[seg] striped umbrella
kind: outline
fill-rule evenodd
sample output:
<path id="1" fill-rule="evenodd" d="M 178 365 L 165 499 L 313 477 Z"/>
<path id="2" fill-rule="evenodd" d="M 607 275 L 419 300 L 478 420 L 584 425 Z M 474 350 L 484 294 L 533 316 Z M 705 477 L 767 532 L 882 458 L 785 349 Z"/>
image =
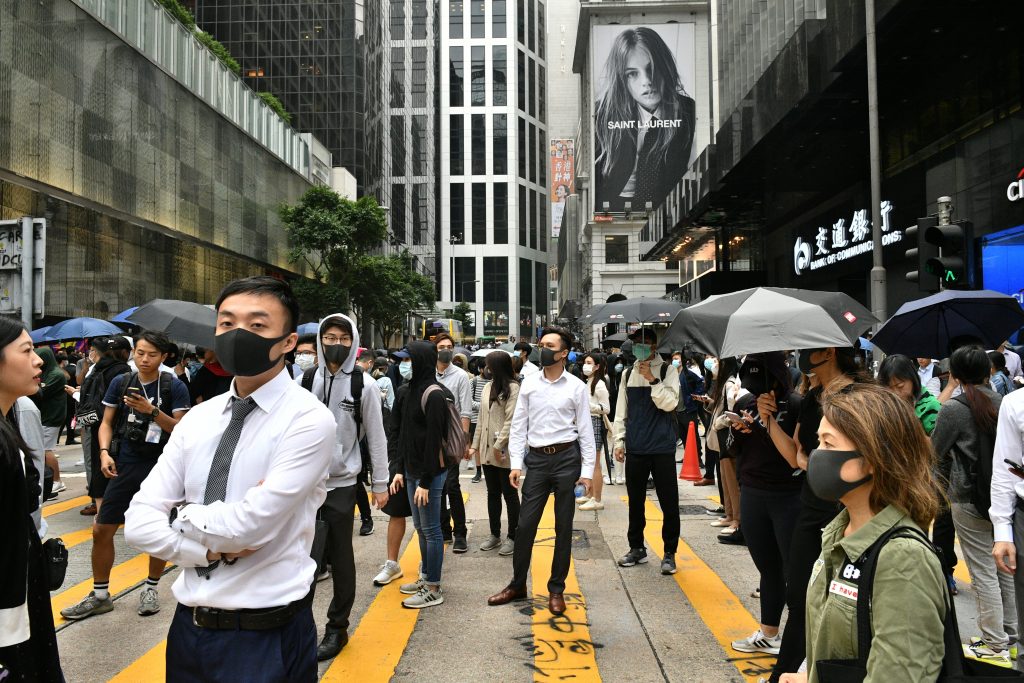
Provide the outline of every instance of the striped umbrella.
<path id="1" fill-rule="evenodd" d="M 866 308 L 844 293 L 768 287 L 761 287 L 711 297 L 679 312 L 662 343 L 662 348 L 678 349 L 690 344 L 694 350 L 720 357 L 740 356 L 745 354 L 782 350 L 853 346 L 858 337 L 879 321 Z"/>

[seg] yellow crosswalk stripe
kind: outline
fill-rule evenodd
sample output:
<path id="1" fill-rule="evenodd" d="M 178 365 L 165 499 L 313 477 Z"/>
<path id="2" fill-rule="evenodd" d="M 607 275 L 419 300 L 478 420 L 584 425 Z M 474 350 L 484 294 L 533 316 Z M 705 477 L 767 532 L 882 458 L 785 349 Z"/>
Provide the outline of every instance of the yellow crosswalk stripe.
<path id="1" fill-rule="evenodd" d="M 52 515 L 58 514 L 79 506 L 84 506 L 91 503 L 91 498 L 87 496 L 80 496 L 78 497 L 44 506 L 42 513 L 43 517 L 48 517 Z"/>
<path id="2" fill-rule="evenodd" d="M 755 681 L 770 674 L 773 659 L 763 655 L 745 655 L 732 650 L 731 641 L 749 637 L 759 626 L 757 620 L 749 613 L 736 596 L 713 570 L 699 558 L 686 542 L 680 539 L 677 550 L 676 557 L 678 571 L 673 577 L 699 615 L 736 668 L 747 681 Z M 645 538 L 650 549 L 663 548 L 663 542 L 661 537 L 663 516 L 659 507 L 647 499 Z"/>
<path id="3" fill-rule="evenodd" d="M 109 593 L 113 596 L 131 588 L 145 580 L 148 576 L 150 556 L 146 554 L 139 554 L 124 562 L 114 566 L 110 575 Z M 86 596 L 93 588 L 92 577 L 52 597 L 51 601 L 54 621 L 55 626 L 60 626 L 68 622 L 60 614 L 60 610 L 76 603 Z"/>
<path id="4" fill-rule="evenodd" d="M 585 601 L 579 586 L 573 561 L 566 576 L 564 595 L 566 603 L 566 613 L 556 616 L 548 612 L 547 587 L 554 550 L 555 524 L 553 498 L 549 498 L 537 530 L 538 536 L 533 549 L 531 567 L 533 593 L 532 604 L 533 666 L 535 682 L 570 679 L 578 683 L 600 682 L 601 678 L 596 661 L 595 646 L 591 639 Z"/>
<path id="5" fill-rule="evenodd" d="M 141 681 L 163 681 L 166 677 L 166 640 L 159 643 L 142 656 L 112 678 L 109 683 L 137 683 Z"/>
<path id="6" fill-rule="evenodd" d="M 69 549 L 82 543 L 92 538 L 92 528 L 87 528 L 76 531 L 63 534 L 60 537 L 63 542 L 65 547 Z"/>

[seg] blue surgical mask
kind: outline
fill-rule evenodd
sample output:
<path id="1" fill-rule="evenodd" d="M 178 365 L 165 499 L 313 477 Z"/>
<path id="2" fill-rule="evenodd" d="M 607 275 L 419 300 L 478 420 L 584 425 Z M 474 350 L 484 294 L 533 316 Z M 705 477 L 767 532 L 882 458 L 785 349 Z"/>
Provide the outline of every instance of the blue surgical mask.
<path id="1" fill-rule="evenodd" d="M 716 362 L 712 359 L 704 359 L 704 366 L 709 372 L 714 372 L 716 368 Z"/>
<path id="2" fill-rule="evenodd" d="M 614 367 L 616 373 L 620 373 L 623 371 L 624 367 L 622 363 L 617 363 Z"/>
<path id="3" fill-rule="evenodd" d="M 399 368 L 399 372 L 402 377 L 407 380 L 411 380 L 413 374 L 411 361 L 400 363 Z"/>
<path id="4" fill-rule="evenodd" d="M 681 363 L 680 359 L 674 359 L 672 360 L 672 364 L 676 369 L 680 368 L 681 364 Z"/>

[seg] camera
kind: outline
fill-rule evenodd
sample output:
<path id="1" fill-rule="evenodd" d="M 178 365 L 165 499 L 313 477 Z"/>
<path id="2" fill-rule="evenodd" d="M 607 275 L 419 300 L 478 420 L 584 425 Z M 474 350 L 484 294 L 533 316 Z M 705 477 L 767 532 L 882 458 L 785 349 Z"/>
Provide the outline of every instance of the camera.
<path id="1" fill-rule="evenodd" d="M 130 423 L 125 430 L 124 435 L 124 439 L 135 443 L 144 443 L 145 441 L 148 429 L 148 421 Z"/>

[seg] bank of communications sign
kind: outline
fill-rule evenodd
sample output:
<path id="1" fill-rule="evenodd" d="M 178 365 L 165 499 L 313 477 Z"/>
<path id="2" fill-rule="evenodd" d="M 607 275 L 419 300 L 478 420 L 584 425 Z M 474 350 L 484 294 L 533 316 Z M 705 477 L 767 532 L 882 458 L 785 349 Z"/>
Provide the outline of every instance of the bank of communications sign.
<path id="1" fill-rule="evenodd" d="M 871 252 L 873 248 L 871 220 L 869 209 L 855 210 L 849 219 L 842 217 L 835 220 L 829 225 L 818 227 L 815 236 L 807 241 L 801 236 L 797 237 L 794 244 L 793 257 L 794 271 L 796 275 L 834 265 L 863 254 Z M 881 204 L 881 225 L 883 246 L 896 243 L 903 239 L 902 231 L 891 229 L 890 216 L 893 210 L 893 204 L 884 200 Z"/>

